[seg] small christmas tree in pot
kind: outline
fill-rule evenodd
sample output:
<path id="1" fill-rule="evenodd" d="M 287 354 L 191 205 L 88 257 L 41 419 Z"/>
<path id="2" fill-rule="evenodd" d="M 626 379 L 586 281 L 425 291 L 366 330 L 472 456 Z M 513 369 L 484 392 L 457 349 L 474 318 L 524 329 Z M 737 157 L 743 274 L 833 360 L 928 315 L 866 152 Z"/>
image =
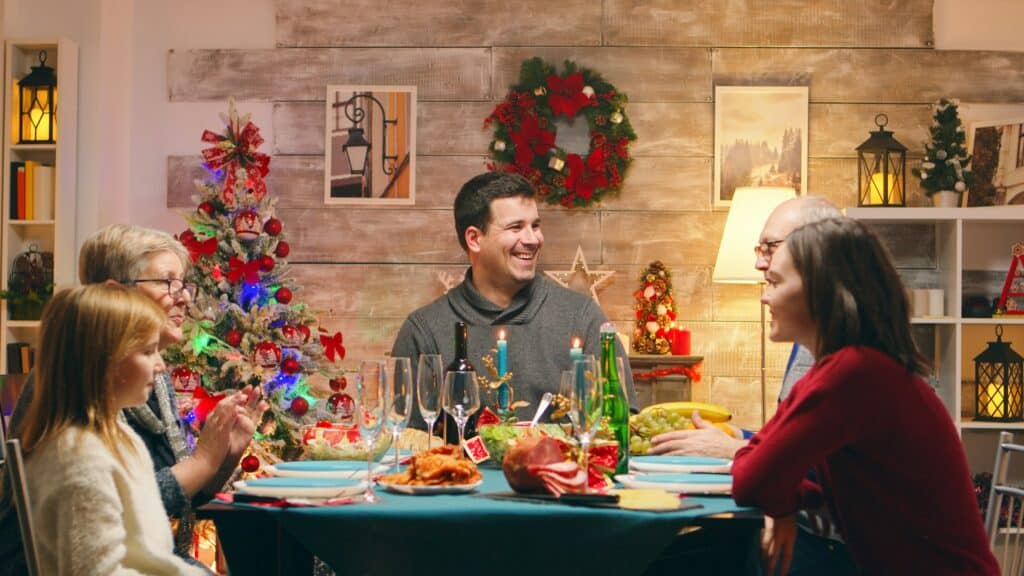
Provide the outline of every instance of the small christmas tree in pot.
<path id="1" fill-rule="evenodd" d="M 973 175 L 970 167 L 971 157 L 967 152 L 965 145 L 965 134 L 958 112 L 958 100 L 942 99 L 936 104 L 930 131 L 931 141 L 926 144 L 926 152 L 919 168 L 914 168 L 913 173 L 921 179 L 921 185 L 935 206 L 950 207 L 959 206 L 962 193 L 970 186 Z"/>

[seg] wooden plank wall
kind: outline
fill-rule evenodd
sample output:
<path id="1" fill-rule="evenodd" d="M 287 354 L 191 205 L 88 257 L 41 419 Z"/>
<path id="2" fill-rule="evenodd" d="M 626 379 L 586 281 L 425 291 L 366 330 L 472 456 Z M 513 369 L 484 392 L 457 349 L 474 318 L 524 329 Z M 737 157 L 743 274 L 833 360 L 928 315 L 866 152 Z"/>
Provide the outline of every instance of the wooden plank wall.
<path id="1" fill-rule="evenodd" d="M 556 6 L 545 0 L 447 0 L 278 0 L 276 49 L 172 51 L 168 56 L 169 98 L 176 102 L 236 99 L 274 102 L 271 191 L 281 197 L 279 209 L 292 245 L 292 269 L 305 288 L 297 297 L 321 310 L 325 327 L 342 330 L 352 358 L 388 351 L 404 315 L 441 294 L 440 274 L 459 274 L 466 263 L 452 232 L 450 205 L 461 182 L 482 170 L 489 137 L 481 122 L 516 79 L 521 61 L 536 55 L 556 64 L 567 58 L 597 70 L 631 98 L 627 112 L 640 138 L 632 150 L 636 158 L 621 195 L 587 211 L 545 208 L 546 243 L 541 265 L 564 270 L 580 244 L 591 267 L 618 272 L 600 296 L 603 308 L 626 329 L 632 325 L 632 296 L 638 274 L 650 260 L 661 259 L 672 269 L 681 321 L 693 331 L 694 353 L 705 355 L 704 380 L 692 388 L 695 399 L 708 399 L 732 407 L 741 426 L 759 425 L 759 319 L 757 287 L 716 286 L 709 282 L 726 214 L 711 210 L 714 85 L 807 85 L 810 90 L 808 190 L 844 206 L 855 205 L 855 146 L 866 139 L 876 113 L 886 112 L 898 139 L 916 151 L 926 136 L 932 102 L 943 96 L 975 102 L 1024 102 L 1024 53 L 933 51 L 931 0 L 754 0 L 743 2 L 656 0 L 566 0 Z M 322 206 L 324 86 L 330 83 L 416 85 L 419 90 L 416 207 L 374 209 Z M 201 171 L 197 155 L 168 158 L 168 206 L 191 206 L 192 181 Z M 778 387 L 789 347 L 768 343 L 769 397 Z M 910 189 L 910 204 L 926 203 L 915 182 Z"/>

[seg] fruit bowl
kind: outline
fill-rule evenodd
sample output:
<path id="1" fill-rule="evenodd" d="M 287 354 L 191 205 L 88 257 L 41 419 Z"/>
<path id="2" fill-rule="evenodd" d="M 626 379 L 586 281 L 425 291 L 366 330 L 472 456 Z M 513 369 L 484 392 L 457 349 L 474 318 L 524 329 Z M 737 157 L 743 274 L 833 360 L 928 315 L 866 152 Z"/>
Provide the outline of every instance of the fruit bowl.
<path id="1" fill-rule="evenodd" d="M 358 429 L 335 424 L 329 425 L 322 423 L 321 424 L 302 427 L 302 442 L 306 459 L 313 460 L 367 460 L 367 452 Z M 391 442 L 391 434 L 383 429 L 379 434 L 373 449 L 373 460 L 378 460 L 389 449 Z"/>
<path id="2" fill-rule="evenodd" d="M 528 423 L 518 423 L 516 424 L 494 424 L 481 426 L 478 430 L 479 435 L 490 455 L 488 464 L 501 467 L 509 441 L 528 436 L 531 432 Z M 561 439 L 569 439 L 567 435 L 559 424 L 546 423 L 548 424 L 540 424 L 533 430 L 533 434 L 550 436 Z"/>

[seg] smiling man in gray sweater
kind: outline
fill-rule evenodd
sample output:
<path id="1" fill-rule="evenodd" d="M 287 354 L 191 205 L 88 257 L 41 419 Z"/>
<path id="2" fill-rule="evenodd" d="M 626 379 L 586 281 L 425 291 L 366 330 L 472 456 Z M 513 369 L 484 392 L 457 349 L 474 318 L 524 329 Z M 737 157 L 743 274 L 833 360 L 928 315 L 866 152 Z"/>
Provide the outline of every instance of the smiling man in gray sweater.
<path id="1" fill-rule="evenodd" d="M 599 327 L 608 319 L 591 298 L 561 286 L 536 273 L 537 260 L 544 241 L 534 189 L 524 177 L 510 173 L 490 172 L 476 176 L 464 184 L 456 198 L 454 207 L 455 225 L 460 244 L 468 254 L 470 265 L 464 281 L 433 302 L 411 313 L 402 325 L 392 350 L 393 357 L 410 357 L 415 368 L 419 354 L 441 354 L 446 365 L 455 357 L 454 324 L 460 320 L 468 325 L 468 357 L 479 373 L 489 375 L 481 358 L 492 354 L 500 330 L 504 329 L 508 347 L 508 369 L 513 375 L 511 382 L 515 400 L 529 402 L 531 406 L 517 410 L 519 419 L 529 419 L 545 391 L 557 393 L 561 372 L 570 368 L 570 349 L 574 338 L 580 338 L 584 354 L 599 354 Z M 630 368 L 627 360 L 624 364 L 624 377 L 631 407 L 635 410 L 636 400 Z M 424 427 L 417 410 L 413 418 L 414 425 Z M 626 360 L 622 346 L 617 341 L 618 355 Z"/>

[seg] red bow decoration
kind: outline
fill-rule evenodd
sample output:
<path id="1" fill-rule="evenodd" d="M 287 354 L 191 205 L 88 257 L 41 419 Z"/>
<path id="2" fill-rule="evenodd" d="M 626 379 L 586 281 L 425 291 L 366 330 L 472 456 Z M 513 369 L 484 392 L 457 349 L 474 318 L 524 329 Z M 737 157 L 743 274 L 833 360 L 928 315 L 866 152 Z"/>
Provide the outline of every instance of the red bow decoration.
<path id="1" fill-rule="evenodd" d="M 229 269 L 227 275 L 229 282 L 233 284 L 238 282 L 239 279 L 244 277 L 245 281 L 250 284 L 255 284 L 259 282 L 259 260 L 257 259 L 245 262 L 235 256 L 229 257 Z"/>
<path id="2" fill-rule="evenodd" d="M 582 72 L 578 71 L 569 75 L 563 79 L 554 73 L 547 77 L 547 86 L 549 91 L 548 102 L 554 116 L 561 114 L 569 118 L 574 118 L 582 107 L 590 104 L 590 99 L 582 93 L 583 85 L 583 79 Z"/>
<path id="3" fill-rule="evenodd" d="M 216 252 L 218 245 L 217 239 L 213 237 L 200 241 L 190 229 L 179 236 L 179 241 L 183 244 L 188 251 L 191 260 L 194 264 L 201 256 L 213 256 Z"/>
<path id="4" fill-rule="evenodd" d="M 226 176 L 222 191 L 225 203 L 232 207 L 234 203 L 234 188 L 237 178 L 236 170 L 240 167 L 246 171 L 246 188 L 250 189 L 256 200 L 260 202 L 267 192 L 266 184 L 263 179 L 269 172 L 270 157 L 256 150 L 264 141 L 257 126 L 251 122 L 247 122 L 245 126 L 239 130 L 239 120 L 232 104 L 230 118 L 224 135 L 217 134 L 209 130 L 204 131 L 200 141 L 213 145 L 201 151 L 205 162 L 213 170 L 224 168 Z"/>
<path id="5" fill-rule="evenodd" d="M 523 118 L 518 132 L 514 132 L 509 136 L 515 146 L 515 165 L 525 169 L 530 167 L 536 154 L 545 154 L 554 146 L 556 134 L 543 130 L 535 116 L 529 115 Z"/>
<path id="6" fill-rule="evenodd" d="M 194 412 L 198 423 L 202 424 L 208 415 L 214 408 L 226 395 L 225 393 L 211 395 L 203 387 L 197 387 L 193 392 L 193 398 L 197 401 L 194 408 Z"/>
<path id="7" fill-rule="evenodd" d="M 566 159 L 568 174 L 565 185 L 566 189 L 577 194 L 585 200 L 590 200 L 596 188 L 604 188 L 609 185 L 605 171 L 605 152 L 602 147 L 591 151 L 585 164 L 580 156 L 575 154 L 569 154 Z"/>
<path id="8" fill-rule="evenodd" d="M 332 335 L 321 334 L 319 337 L 324 350 L 325 355 L 333 362 L 337 360 L 338 361 L 344 360 L 346 351 L 343 345 L 343 337 L 340 331 Z"/>

